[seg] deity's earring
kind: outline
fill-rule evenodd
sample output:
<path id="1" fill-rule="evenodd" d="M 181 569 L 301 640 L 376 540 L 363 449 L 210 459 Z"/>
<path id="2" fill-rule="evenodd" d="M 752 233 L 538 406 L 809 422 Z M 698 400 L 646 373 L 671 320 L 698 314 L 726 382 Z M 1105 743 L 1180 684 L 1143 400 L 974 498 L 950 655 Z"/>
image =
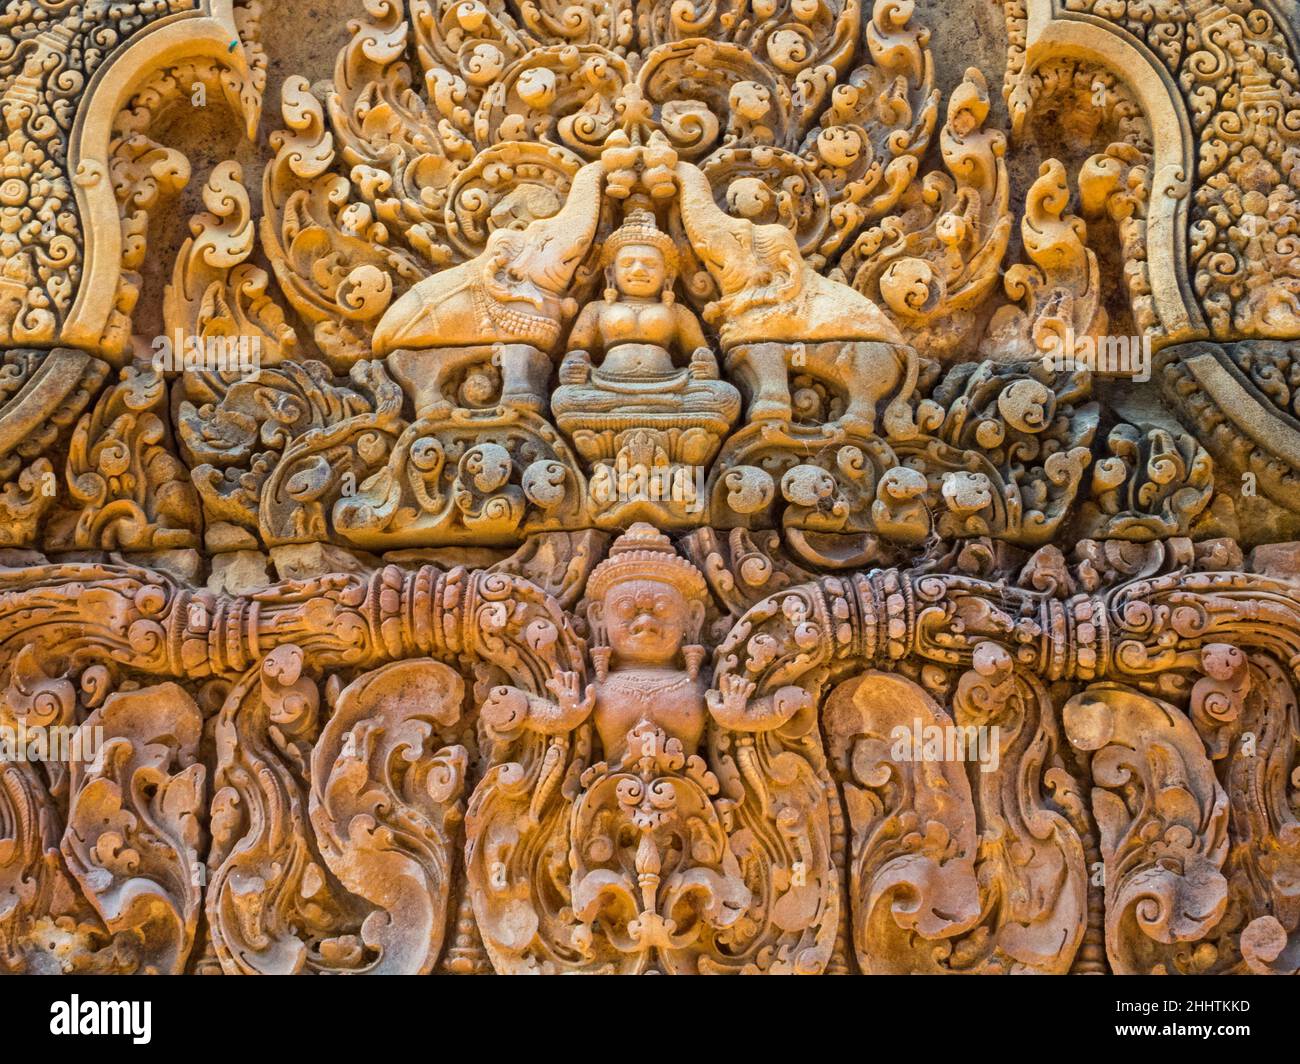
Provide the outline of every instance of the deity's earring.
<path id="1" fill-rule="evenodd" d="M 598 682 L 604 683 L 608 676 L 612 649 L 608 644 L 602 614 L 598 609 L 592 608 L 588 614 L 588 624 L 592 639 L 592 645 L 589 652 L 596 678 Z"/>
<path id="2" fill-rule="evenodd" d="M 612 652 L 609 646 L 593 646 L 590 650 L 594 671 L 598 682 L 605 682 L 608 676 L 610 659 Z"/>
<path id="3" fill-rule="evenodd" d="M 700 669 L 706 655 L 706 648 L 698 644 L 689 644 L 682 647 L 689 677 L 693 681 L 698 677 Z"/>

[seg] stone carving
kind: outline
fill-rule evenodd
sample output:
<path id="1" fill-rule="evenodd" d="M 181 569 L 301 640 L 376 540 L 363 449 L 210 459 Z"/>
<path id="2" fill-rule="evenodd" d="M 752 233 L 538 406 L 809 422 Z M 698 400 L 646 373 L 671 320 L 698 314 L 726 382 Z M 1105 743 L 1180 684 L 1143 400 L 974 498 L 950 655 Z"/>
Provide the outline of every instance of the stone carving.
<path id="1" fill-rule="evenodd" d="M 59 853 L 61 818 L 54 794 L 67 787 L 67 767 L 60 762 L 44 765 L 7 756 L 0 765 L 4 785 L 0 790 L 0 823 L 5 831 L 0 840 L 0 896 L 4 903 L 0 911 L 0 964 L 5 972 L 58 971 L 73 958 L 46 968 L 39 944 L 42 932 L 52 930 L 58 920 L 72 918 L 87 907 L 72 887 L 72 878 Z M 29 651 L 17 654 L 7 668 L 6 684 L 0 707 L 0 720 L 9 735 L 24 736 L 29 725 L 34 728 L 72 724 L 77 693 L 69 680 L 47 675 L 36 655 Z M 83 938 L 76 945 L 91 952 L 100 944 Z"/>
<path id="2" fill-rule="evenodd" d="M 371 973 L 429 972 L 440 954 L 463 805 L 459 800 L 464 787 L 468 755 L 463 745 L 430 746 L 434 733 L 458 723 L 465 688 L 457 672 L 434 661 L 418 660 L 396 663 L 367 675 L 338 694 L 333 715 L 313 750 L 311 816 L 322 857 L 344 886 L 376 907 L 362 923 L 356 945 L 378 955 L 366 970 Z"/>
<path id="3" fill-rule="evenodd" d="M 651 517 L 676 524 L 686 522 L 705 505 L 691 472 L 710 463 L 740 411 L 737 389 L 719 379 L 717 361 L 692 310 L 675 302 L 673 290 L 679 258 L 672 240 L 658 228 L 653 212 L 637 206 L 604 245 L 602 256 L 609 282 L 603 302 L 587 304 L 572 329 L 558 388 L 551 402 L 558 426 L 571 437 L 581 456 L 592 465 L 589 487 L 598 523 L 623 523 L 634 517 Z M 629 484 L 628 479 L 641 475 L 644 485 Z M 603 355 L 599 365 L 592 365 L 592 354 Z"/>
<path id="4" fill-rule="evenodd" d="M 68 494 L 76 508 L 52 523 L 48 542 L 57 549 L 105 547 L 144 550 L 194 546 L 197 537 L 198 501 L 184 466 L 170 450 L 167 423 L 163 418 L 167 394 L 163 377 L 150 368 L 125 367 L 118 383 L 102 394 L 93 411 L 81 417 L 70 440 L 67 466 Z"/>
<path id="5" fill-rule="evenodd" d="M 854 944 L 864 972 L 1016 972 L 1063 973 L 1069 971 L 1087 924 L 1087 878 L 1079 830 L 1086 822 L 1077 785 L 1062 764 L 1050 699 L 1033 681 L 1016 677 L 1012 658 L 999 644 L 982 643 L 972 651 L 972 668 L 958 680 L 951 717 L 922 687 L 900 676 L 871 671 L 838 687 L 826 702 L 826 726 L 853 833 L 850 854 L 850 896 L 856 900 Z M 971 771 L 956 761 L 898 759 L 898 733 L 923 735 L 926 729 L 960 729 L 973 745 L 981 728 L 998 727 L 990 756 Z M 997 824 L 1007 846 L 981 848 L 976 843 Z M 998 906 L 990 905 L 991 895 L 1011 883 L 1017 884 Z"/>
<path id="6" fill-rule="evenodd" d="M 789 421 L 792 415 L 787 375 L 790 362 L 838 385 L 848 398 L 839 420 L 843 426 L 869 433 L 875 428 L 875 403 L 897 390 L 905 401 L 916 378 L 916 354 L 906 349 L 896 328 L 873 303 L 847 287 L 827 281 L 805 264 L 789 231 L 779 224 L 760 226 L 718 210 L 706 180 L 699 171 L 683 163 L 678 170 L 682 201 L 682 220 L 693 247 L 718 284 L 720 296 L 706 311 L 706 318 L 717 327 L 729 370 L 736 372 L 751 396 L 746 412 L 749 422 L 766 420 Z M 890 432 L 904 414 L 897 402 L 886 411 L 884 427 Z"/>
<path id="7" fill-rule="evenodd" d="M 6 353 L 3 390 L 4 404 L 0 409 L 0 446 L 5 484 L 0 493 L 0 542 L 9 547 L 27 547 L 36 545 L 42 521 L 56 501 L 57 493 L 50 489 L 58 478 L 50 456 L 66 446 L 73 424 L 93 398 L 109 367 L 83 352 L 58 347 L 50 351 L 20 350 Z"/>
<path id="8" fill-rule="evenodd" d="M 103 728 L 102 745 L 91 762 L 72 761 L 68 820 L 61 847 L 67 865 L 113 938 L 115 950 L 132 958 L 135 972 L 179 974 L 194 941 L 201 899 L 200 848 L 204 843 L 206 769 L 197 759 L 203 717 L 193 699 L 174 683 L 159 687 L 111 694 L 80 726 L 87 739 Z"/>
<path id="9" fill-rule="evenodd" d="M 986 128 L 990 105 L 984 73 L 972 67 L 950 99 L 948 117 L 939 137 L 944 164 L 951 176 L 932 173 L 921 184 L 908 184 L 896 205 L 902 212 L 888 216 L 864 234 L 841 257 L 838 268 L 856 289 L 888 307 L 909 342 L 933 358 L 948 355 L 966 341 L 976 326 L 975 313 L 996 282 L 999 264 L 1006 250 L 1012 221 L 1008 206 L 1010 186 L 1005 164 L 1006 136 L 999 130 Z"/>
<path id="10" fill-rule="evenodd" d="M 71 5 L 37 1 L 0 14 L 0 972 L 279 974 L 664 973 L 1295 974 L 1300 966 L 1296 661 L 1300 661 L 1300 314 L 1295 47 L 1270 0 L 963 4 L 931 27 L 912 1 L 740 4 L 360 0 L 332 69 L 301 45 L 307 14 L 282 4 L 270 39 L 259 2 Z M 194 180 L 188 228 L 175 198 Z"/>
<path id="11" fill-rule="evenodd" d="M 573 315 L 573 303 L 565 298 L 575 271 L 595 235 L 600 205 L 601 163 L 590 163 L 575 177 L 565 208 L 549 218 L 536 220 L 523 230 L 496 229 L 482 252 L 472 260 L 419 282 L 386 311 L 374 329 L 374 354 L 387 357 L 394 374 L 413 393 L 418 416 L 448 412 L 452 405 L 444 393 L 447 376 L 490 355 L 498 363 L 501 375 L 501 403 L 506 406 L 537 411 L 542 408 L 550 363 L 548 357 L 559 346 L 562 324 Z"/>
<path id="12" fill-rule="evenodd" d="M 1101 834 L 1101 851 L 1106 862 L 1107 952 L 1116 973 L 1160 974 L 1188 961 L 1180 944 L 1201 939 L 1225 914 L 1228 884 L 1221 871 L 1227 852 L 1227 797 L 1215 778 L 1190 722 L 1175 708 L 1117 685 L 1097 685 L 1067 703 L 1063 714 L 1072 745 L 1093 753 L 1093 808 Z M 1189 960 L 1193 971 L 1213 949 L 1196 949 Z M 1143 797 L 1154 786 L 1162 790 L 1159 802 Z M 1165 734 L 1153 727 L 1151 717 L 1166 723 Z"/>
<path id="13" fill-rule="evenodd" d="M 503 748 L 471 802 L 467 857 L 476 913 L 489 955 L 499 971 L 820 971 L 829 961 L 837 922 L 825 787 L 806 721 L 780 736 L 796 706 L 750 720 L 746 711 L 752 684 L 736 677 L 707 692 L 700 672 L 707 652 L 697 641 L 707 612 L 704 576 L 649 525 L 637 524 L 611 547 L 609 557 L 592 572 L 587 588 L 593 682 L 576 669 L 548 679 L 549 699 L 508 686 L 492 687 L 481 707 L 486 727 Z M 771 758 L 787 757 L 779 778 L 771 775 Z"/>
<path id="14" fill-rule="evenodd" d="M 1162 659 L 1200 645 L 1203 674 L 1231 692 L 1222 697 L 1203 684 L 1192 695 L 1191 717 L 1170 736 L 1187 766 L 1188 787 L 1216 810 L 1203 873 L 1194 861 L 1182 872 L 1165 872 L 1171 890 L 1215 890 L 1223 898 L 1227 804 L 1191 720 L 1232 719 L 1230 706 L 1250 696 L 1222 642 L 1268 648 L 1277 628 L 1251 630 L 1259 604 L 1269 603 L 1281 631 L 1300 631 L 1300 610 L 1290 584 L 1248 574 L 1176 570 L 1169 576 L 1145 576 L 1098 596 L 1086 593 L 1066 599 L 967 578 L 884 571 L 852 578 L 829 577 L 785 588 L 748 608 L 716 650 L 711 683 L 704 689 L 704 651 L 684 641 L 702 634 L 712 612 L 702 575 L 647 526 L 636 526 L 588 580 L 590 659 L 559 607 L 522 578 L 424 568 L 408 575 L 391 566 L 376 579 L 339 578 L 267 588 L 255 601 L 194 593 L 140 570 L 77 565 L 5 574 L 7 610 L 0 645 L 26 647 L 13 666 L 39 655 L 86 661 L 111 650 L 114 662 L 158 676 L 246 675 L 230 692 L 218 726 L 219 753 L 207 900 L 216 963 L 230 970 L 360 969 L 376 963 L 366 951 L 380 945 L 413 971 L 432 964 L 428 921 L 413 918 L 400 942 L 386 944 L 364 930 L 363 911 L 325 871 L 337 858 L 310 857 L 333 831 L 346 778 L 359 782 L 366 763 L 349 761 L 344 728 L 383 719 L 350 697 L 336 699 L 339 723 L 321 731 L 322 706 L 315 681 L 300 672 L 308 654 L 326 670 L 344 665 L 369 669 L 421 655 L 477 660 L 475 700 L 498 749 L 469 802 L 467 853 L 475 908 L 492 963 L 507 968 L 597 964 L 648 964 L 650 957 L 624 937 L 622 951 L 608 940 L 554 938 L 576 911 L 511 889 L 513 852 L 543 861 L 541 840 L 584 824 L 567 811 L 601 799 L 599 781 L 631 757 L 656 780 L 684 771 L 683 788 L 735 812 L 715 840 L 729 839 L 746 891 L 770 890 L 773 925 L 754 928 L 738 917 L 736 927 L 762 940 L 809 941 L 793 954 L 758 952 L 816 970 L 844 963 L 832 932 L 837 895 L 827 867 L 855 867 L 837 846 L 840 817 L 831 764 L 877 786 L 870 755 L 854 753 L 871 727 L 861 699 L 837 695 L 827 718 L 828 763 L 821 759 L 816 718 L 827 683 L 847 670 L 894 668 L 910 658 L 939 666 L 929 683 L 941 692 L 943 670 L 964 659 L 971 668 L 952 693 L 956 724 L 996 719 L 1007 731 L 998 748 L 999 765 L 985 780 L 978 766 L 968 766 L 977 826 L 988 815 L 1019 831 L 1002 787 L 1011 787 L 1016 809 L 1037 803 L 1029 868 L 1061 888 L 1054 893 L 1030 892 L 1035 908 L 1006 910 L 991 936 L 979 935 L 952 954 L 955 967 L 1058 970 L 1087 961 L 1083 953 L 1047 951 L 1041 943 L 1066 928 L 1068 942 L 1084 943 L 1100 908 L 1084 904 L 1081 862 L 1093 836 L 1080 792 L 1060 757 L 1047 695 L 1016 670 L 1047 661 L 1046 679 L 1094 684 L 1065 707 L 1065 726 L 1076 749 L 1089 750 L 1111 743 L 1094 719 L 1115 723 L 1111 692 L 1163 668 Z M 796 833 L 812 830 L 813 850 L 795 846 L 784 859 L 764 854 L 757 867 L 790 869 L 790 878 L 753 879 L 734 831 L 763 810 Z M 1189 928 L 1131 925 L 1118 915 L 1107 925 L 1107 948 L 1112 965 L 1158 966 L 1151 941 L 1185 941 Z M 434 849 L 419 847 L 416 855 L 436 854 L 454 831 L 459 758 L 451 743 L 435 790 L 426 792 L 448 812 L 428 822 Z M 653 843 L 622 851 L 636 888 L 608 888 L 641 911 L 664 866 L 654 870 Z M 460 697 L 452 683 L 445 701 L 419 699 L 419 711 L 437 714 L 413 733 L 425 742 L 456 727 Z M 1117 854 L 1120 805 L 1096 791 L 1091 804 L 1102 825 L 1101 854 Z M 656 685 L 679 685 L 683 700 L 639 700 L 629 696 L 647 668 Z M 302 878 L 289 892 L 241 891 L 240 884 L 288 874 Z M 859 878 L 843 902 L 868 922 L 871 879 Z M 316 799 L 317 816 L 308 816 L 308 773 L 324 784 L 351 763 L 358 766 Z M 180 642 L 127 640 L 113 633 L 165 630 L 180 618 Z M 374 697 L 397 713 L 405 685 L 390 686 L 381 668 Z M 907 963 L 868 931 L 870 966 Z M 414 893 L 415 903 L 442 896 L 427 870 L 440 867 L 404 856 L 430 886 Z M 87 618 L 85 602 L 118 602 L 112 628 Z M 711 965 L 717 956 L 696 942 L 678 962 Z M 1126 696 L 1176 722 L 1183 710 L 1136 695 Z M 1019 791 L 1027 771 L 1042 772 L 1044 791 L 1032 798 Z M 932 936 L 958 937 L 968 930 L 959 920 L 950 927 L 927 925 Z M 767 778 L 777 752 L 799 771 Z M 1147 886 L 1118 877 L 1123 896 L 1144 896 Z M 281 822 L 245 818 L 255 808 L 276 809 Z M 1163 602 L 1172 598 L 1193 610 L 1176 621 Z M 264 928 L 257 948 L 241 936 L 250 925 Z M 496 924 L 502 904 L 525 920 Z M 925 701 L 919 691 L 889 703 L 901 707 Z M 272 896 L 288 899 L 293 911 L 264 907 Z M 521 847 L 518 831 L 536 832 L 538 846 Z M 605 612 L 623 605 L 633 616 L 612 622 Z M 414 660 L 400 667 L 430 676 L 431 666 Z M 857 833 L 870 830 L 845 797 Z M 1196 909 L 1207 932 L 1215 923 L 1214 911 Z M 518 927 L 533 928 L 527 940 L 502 938 Z M 399 895 L 369 902 L 404 910 Z M 796 887 L 812 885 L 818 902 L 805 891 L 778 905 Z M 1143 833 L 1128 833 L 1126 846 L 1144 847 Z M 1142 717 L 1130 711 L 1126 726 L 1142 729 Z M 1163 868 L 1158 848 L 1141 859 Z M 1106 786 L 1098 766 L 1093 766 L 1094 788 Z M 999 881 L 1004 872 L 986 872 L 978 881 Z M 69 596 L 70 579 L 87 591 Z M 573 869 L 554 884 L 573 883 Z M 613 951 L 594 961 L 596 946 Z M 102 692 L 108 671 L 93 681 Z M 588 859 L 611 851 L 595 846 Z M 720 896 L 742 899 L 739 888 Z M 354 832 L 352 845 L 369 845 Z"/>

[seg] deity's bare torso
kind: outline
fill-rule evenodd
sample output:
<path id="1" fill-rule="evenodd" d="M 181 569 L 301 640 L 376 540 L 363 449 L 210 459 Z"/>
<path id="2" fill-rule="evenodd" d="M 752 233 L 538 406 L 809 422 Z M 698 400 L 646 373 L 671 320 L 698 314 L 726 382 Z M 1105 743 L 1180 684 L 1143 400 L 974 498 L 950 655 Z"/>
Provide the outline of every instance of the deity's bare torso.
<path id="1" fill-rule="evenodd" d="M 686 672 L 669 668 L 628 668 L 609 674 L 605 680 L 596 684 L 596 699 L 593 717 L 606 757 L 619 762 L 627 751 L 627 736 L 642 722 L 662 730 L 668 738 L 680 740 L 686 754 L 695 753 L 703 736 L 707 717 L 704 687 L 700 681 Z"/>
<path id="2" fill-rule="evenodd" d="M 596 305 L 595 327 L 600 347 L 606 354 L 602 369 L 605 373 L 623 375 L 670 372 L 673 367 L 671 350 L 682 331 L 683 308 L 662 303 L 622 301 L 611 305 Z M 685 315 L 693 320 L 693 316 L 686 310 Z"/>
<path id="3" fill-rule="evenodd" d="M 708 346 L 700 324 L 692 310 L 675 302 L 671 291 L 677 262 L 671 240 L 655 226 L 652 213 L 634 210 L 628 223 L 613 236 L 606 254 L 611 285 L 604 300 L 586 305 L 570 335 L 568 349 L 604 354 L 600 372 L 613 377 L 665 375 L 674 371 L 674 352 L 685 357 Z"/>

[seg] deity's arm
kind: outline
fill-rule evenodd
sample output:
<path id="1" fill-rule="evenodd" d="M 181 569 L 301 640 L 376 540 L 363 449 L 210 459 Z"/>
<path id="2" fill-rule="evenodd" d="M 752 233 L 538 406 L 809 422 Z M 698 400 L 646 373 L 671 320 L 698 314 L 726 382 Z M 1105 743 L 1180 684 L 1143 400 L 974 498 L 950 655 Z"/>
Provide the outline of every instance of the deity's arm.
<path id="1" fill-rule="evenodd" d="M 702 348 L 708 349 L 708 343 L 699 320 L 690 308 L 676 303 L 673 308 L 680 351 L 691 354 Z"/>
<path id="2" fill-rule="evenodd" d="M 580 350 L 589 352 L 600 349 L 599 321 L 603 306 L 603 302 L 592 302 L 583 307 L 570 333 L 566 349 L 571 352 Z"/>
<path id="3" fill-rule="evenodd" d="M 811 694 L 802 687 L 794 685 L 783 686 L 768 694 L 758 698 L 753 697 L 757 686 L 752 682 L 731 673 L 719 677 L 719 689 L 707 691 L 706 701 L 713 718 L 723 727 L 731 731 L 746 732 L 769 731 L 786 725 L 795 715 L 812 707 L 814 703 Z"/>
<path id="4" fill-rule="evenodd" d="M 555 701 L 530 694 L 514 686 L 504 685 L 493 688 L 481 708 L 481 715 L 491 731 L 501 738 L 513 737 L 526 729 L 546 735 L 565 734 L 572 731 L 585 721 L 595 706 L 595 690 L 589 684 L 583 693 L 580 689 L 580 679 L 576 673 L 562 672 L 547 683 L 557 697 Z"/>

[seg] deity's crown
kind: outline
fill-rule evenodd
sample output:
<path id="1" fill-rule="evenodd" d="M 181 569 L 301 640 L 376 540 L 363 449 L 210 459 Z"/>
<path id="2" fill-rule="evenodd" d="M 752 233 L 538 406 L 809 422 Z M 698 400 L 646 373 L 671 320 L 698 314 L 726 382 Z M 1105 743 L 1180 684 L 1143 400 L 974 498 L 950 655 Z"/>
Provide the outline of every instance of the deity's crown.
<path id="1" fill-rule="evenodd" d="M 668 537 L 646 522 L 636 522 L 612 544 L 607 558 L 594 569 L 589 579 L 587 593 L 588 599 L 599 600 L 614 585 L 624 580 L 645 579 L 660 581 L 675 587 L 689 600 L 703 599 L 708 591 L 700 570 L 689 561 L 679 556 Z"/>
<path id="2" fill-rule="evenodd" d="M 611 264 L 620 249 L 627 246 L 644 245 L 657 248 L 663 256 L 668 273 L 675 276 L 678 266 L 678 250 L 672 238 L 658 227 L 653 211 L 642 207 L 629 210 L 622 225 L 606 240 L 603 252 L 604 265 Z"/>

